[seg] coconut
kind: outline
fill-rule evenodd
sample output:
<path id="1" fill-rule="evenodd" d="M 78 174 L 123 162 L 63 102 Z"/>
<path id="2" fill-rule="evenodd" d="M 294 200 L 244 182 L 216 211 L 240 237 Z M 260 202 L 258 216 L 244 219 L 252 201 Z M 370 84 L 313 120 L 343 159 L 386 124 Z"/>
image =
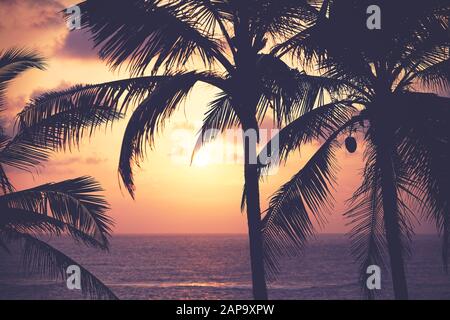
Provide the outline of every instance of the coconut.
<path id="1" fill-rule="evenodd" d="M 356 151 L 357 147 L 357 143 L 355 138 L 351 137 L 347 137 L 345 141 L 345 145 L 348 152 L 353 153 Z"/>

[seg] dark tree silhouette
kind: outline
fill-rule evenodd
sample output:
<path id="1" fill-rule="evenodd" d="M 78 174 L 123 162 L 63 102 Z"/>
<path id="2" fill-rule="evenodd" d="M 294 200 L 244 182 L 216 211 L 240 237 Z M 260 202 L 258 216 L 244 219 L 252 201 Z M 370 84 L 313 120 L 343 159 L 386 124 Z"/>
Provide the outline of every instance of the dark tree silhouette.
<path id="1" fill-rule="evenodd" d="M 80 3 L 82 28 L 91 32 L 92 38 L 99 50 L 99 55 L 114 69 L 126 64 L 132 78 L 102 84 L 77 86 L 61 92 L 52 92 L 39 97 L 20 114 L 20 128 L 25 131 L 28 127 L 45 126 L 46 117 L 82 109 L 89 113 L 90 108 L 107 107 L 118 112 L 126 112 L 131 104 L 137 105 L 130 119 L 123 139 L 119 167 L 121 179 L 133 197 L 135 190 L 131 165 L 138 164 L 143 159 L 145 144 L 154 145 L 155 133 L 163 127 L 165 122 L 197 83 L 203 82 L 221 90 L 217 98 L 211 102 L 201 132 L 198 147 L 216 136 L 208 133 L 208 129 L 223 130 L 239 126 L 246 130 L 258 130 L 259 125 L 269 111 L 272 115 L 275 124 L 280 126 L 311 110 L 317 97 L 329 85 L 333 87 L 334 83 L 323 82 L 289 67 L 273 54 L 267 52 L 276 44 L 280 44 L 300 31 L 302 26 L 315 20 L 318 12 L 315 7 L 302 0 L 185 0 L 181 1 L 135 0 L 89 0 Z M 244 174 L 245 179 L 244 196 L 247 212 L 254 298 L 266 299 L 267 295 L 262 246 L 258 164 L 247 161 L 256 153 L 257 141 L 246 140 Z M 57 148 L 78 141 L 86 127 L 74 122 L 69 124 L 61 122 L 54 130 L 41 130 L 46 133 L 41 143 L 49 143 L 56 134 Z M 310 121 L 327 122 L 332 114 L 341 114 L 329 124 L 330 128 L 341 125 L 349 119 L 351 109 L 346 102 L 335 102 L 315 113 Z M 274 265 L 268 264 L 268 272 L 275 271 Z"/>
<path id="2" fill-rule="evenodd" d="M 443 239 L 443 259 L 447 270 L 449 238 L 449 150 L 449 99 L 425 91 L 447 94 L 450 87 L 449 36 L 448 18 L 450 7 L 446 1 L 424 1 L 411 5 L 410 1 L 323 0 L 318 19 L 274 50 L 280 56 L 288 53 L 308 66 L 317 64 L 324 82 L 336 83 L 336 90 L 330 94 L 332 99 L 346 97 L 359 105 L 360 113 L 336 131 L 325 129 L 322 137 L 325 141 L 303 168 L 273 196 L 264 223 L 264 242 L 269 261 L 276 260 L 279 255 L 290 251 L 293 246 L 299 248 L 314 231 L 308 211 L 322 224 L 323 218 L 320 212 L 332 201 L 331 193 L 337 168 L 334 153 L 338 146 L 337 137 L 357 131 L 364 142 L 366 164 L 363 175 L 363 183 L 350 200 L 352 207 L 346 214 L 353 225 L 351 235 L 353 252 L 361 265 L 361 280 L 365 289 L 367 265 L 383 263 L 383 254 L 387 246 L 395 296 L 398 299 L 408 299 L 404 260 L 412 232 L 411 218 L 421 211 L 425 219 L 434 221 Z M 285 159 L 291 151 L 308 141 L 305 137 L 312 128 L 308 119 L 318 108 L 287 125 L 279 134 L 281 157 Z M 366 10 L 369 5 L 378 5 L 381 10 L 381 30 L 369 30 L 366 26 Z"/>
<path id="3" fill-rule="evenodd" d="M 115 294 L 90 272 L 62 252 L 42 240 L 42 235 L 56 235 L 68 234 L 76 241 L 91 247 L 107 250 L 109 246 L 108 239 L 112 222 L 106 214 L 108 203 L 97 193 L 103 190 L 97 182 L 89 176 L 47 184 L 25 190 L 16 191 L 6 172 L 7 167 L 28 171 L 48 159 L 51 149 L 35 142 L 40 132 L 31 130 L 9 137 L 0 125 L 0 247 L 10 253 L 9 244 L 18 242 L 22 244 L 23 252 L 23 265 L 27 271 L 56 278 L 66 278 L 66 268 L 71 265 L 79 265 L 82 273 L 81 282 L 83 294 L 96 298 L 116 299 Z M 44 59 L 37 54 L 27 50 L 11 49 L 0 53 L 0 113 L 4 105 L 7 86 L 13 79 L 25 71 L 32 68 L 44 69 Z M 98 122 L 102 115 L 97 113 L 94 117 Z M 49 117 L 49 121 L 60 121 Z"/>

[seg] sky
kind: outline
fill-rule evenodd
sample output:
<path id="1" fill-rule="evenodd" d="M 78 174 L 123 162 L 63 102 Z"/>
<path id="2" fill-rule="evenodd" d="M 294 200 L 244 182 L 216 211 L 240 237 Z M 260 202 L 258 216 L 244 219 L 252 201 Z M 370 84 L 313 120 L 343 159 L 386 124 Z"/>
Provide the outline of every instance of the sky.
<path id="1" fill-rule="evenodd" d="M 156 140 L 156 148 L 148 153 L 147 160 L 135 169 L 136 199 L 132 200 L 124 188 L 120 186 L 117 168 L 122 138 L 127 119 L 117 122 L 111 127 L 98 130 L 93 137 L 84 139 L 78 150 L 57 153 L 34 173 L 8 171 L 17 189 L 33 187 L 40 184 L 89 175 L 97 179 L 105 190 L 104 194 L 111 206 L 110 214 L 115 221 L 114 234 L 179 233 L 247 233 L 246 217 L 240 210 L 243 182 L 243 166 L 237 162 L 221 161 L 220 152 L 239 153 L 240 147 L 221 139 L 200 152 L 191 166 L 189 160 L 208 102 L 215 97 L 216 91 L 203 83 L 195 87 L 187 100 L 179 109 Z M 110 71 L 106 63 L 98 59 L 87 34 L 78 30 L 70 32 L 58 11 L 75 3 L 67 0 L 0 0 L 0 50 L 15 47 L 35 49 L 47 58 L 47 67 L 46 71 L 32 70 L 19 77 L 9 88 L 7 96 L 7 126 L 12 130 L 15 115 L 25 106 L 29 99 L 49 90 L 59 90 L 78 84 L 99 83 L 128 77 L 125 72 Z M 339 174 L 335 206 L 327 216 L 329 222 L 317 231 L 324 233 L 344 233 L 349 231 L 348 221 L 341 216 L 346 208 L 345 201 L 358 186 L 363 166 L 362 147 L 356 153 L 350 154 L 341 148 L 337 155 L 341 170 Z M 285 182 L 302 167 L 318 146 L 314 144 L 305 146 L 274 174 L 269 176 L 261 185 L 261 208 L 266 209 L 271 195 Z M 433 231 L 431 227 L 425 224 L 418 227 L 419 233 Z"/>

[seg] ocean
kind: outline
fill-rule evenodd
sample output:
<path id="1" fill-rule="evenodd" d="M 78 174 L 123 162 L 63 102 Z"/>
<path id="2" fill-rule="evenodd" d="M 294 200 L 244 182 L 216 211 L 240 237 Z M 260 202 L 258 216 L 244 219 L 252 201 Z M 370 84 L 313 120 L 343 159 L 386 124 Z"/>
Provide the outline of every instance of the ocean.
<path id="1" fill-rule="evenodd" d="M 51 243 L 80 263 L 110 287 L 120 299 L 251 299 L 251 277 L 250 273 L 247 238 L 242 235 L 116 235 L 112 239 L 110 252 L 103 252 L 86 248 L 73 242 L 68 238 L 59 238 L 51 239 Z M 344 235 L 319 235 L 316 239 L 311 241 L 301 256 L 282 260 L 282 269 L 277 279 L 269 284 L 269 298 L 274 299 L 362 299 L 362 293 L 358 283 L 357 267 L 350 253 L 349 241 Z M 436 236 L 421 235 L 414 238 L 412 253 L 407 262 L 407 274 L 411 299 L 450 299 L 450 276 L 444 273 L 440 253 L 440 242 Z M 26 276 L 19 269 L 19 254 L 8 255 L 0 250 L 0 299 L 79 299 L 84 297 L 77 291 L 67 289 L 65 282 Z M 378 291 L 378 298 L 387 299 L 392 298 L 392 287 L 388 271 L 382 270 L 382 288 Z"/>

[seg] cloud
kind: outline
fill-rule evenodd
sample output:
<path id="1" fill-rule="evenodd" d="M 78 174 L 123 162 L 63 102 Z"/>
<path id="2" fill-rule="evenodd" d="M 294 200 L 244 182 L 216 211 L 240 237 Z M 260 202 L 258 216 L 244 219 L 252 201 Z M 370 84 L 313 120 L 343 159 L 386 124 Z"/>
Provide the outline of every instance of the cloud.
<path id="1" fill-rule="evenodd" d="M 72 155 L 69 153 L 60 153 L 62 154 L 57 154 L 57 158 L 53 158 L 43 163 L 32 169 L 31 169 L 30 173 L 34 175 L 36 174 L 44 176 L 51 175 L 65 175 L 72 174 L 77 172 L 80 166 L 86 166 L 94 168 L 94 166 L 103 165 L 108 162 L 107 158 L 95 154 L 88 156 L 76 155 Z M 27 174 L 29 173 L 14 167 L 6 166 L 7 172 L 9 174 L 12 176 L 19 174 Z"/>
<path id="2" fill-rule="evenodd" d="M 69 58 L 92 59 L 97 59 L 98 50 L 93 48 L 94 44 L 90 38 L 90 34 L 82 30 L 75 30 L 70 32 L 69 32 L 63 42 L 60 46 L 60 48 L 56 50 L 55 55 L 62 57 Z"/>
<path id="3" fill-rule="evenodd" d="M 23 28 L 29 27 L 34 28 L 47 28 L 61 25 L 63 21 L 62 16 L 59 12 L 65 8 L 59 1 L 53 0 L 38 0 L 40 1 L 32 0 L 0 0 L 0 6 L 3 8 L 0 12 L 0 16 L 3 26 L 19 26 Z"/>
<path id="4" fill-rule="evenodd" d="M 95 166 L 105 164 L 109 159 L 96 155 L 87 156 L 77 155 L 75 156 L 68 153 L 67 154 L 63 154 L 57 155 L 57 159 L 51 159 L 46 162 L 41 164 L 30 171 L 30 173 L 34 175 L 36 174 L 41 176 L 58 175 L 70 175 L 74 174 L 79 171 L 79 166 Z M 16 168 L 7 166 L 6 168 L 8 173 L 12 176 L 15 176 L 19 174 L 28 174 L 28 173 Z"/>
<path id="5" fill-rule="evenodd" d="M 91 165 L 96 165 L 101 164 L 107 162 L 108 159 L 106 158 L 101 157 L 97 155 L 93 155 L 85 157 L 79 156 L 64 155 L 64 158 L 53 160 L 51 161 L 50 165 L 48 165 L 49 168 L 60 167 L 65 167 L 70 166 L 74 164 L 78 165 L 82 164 Z"/>
<path id="6" fill-rule="evenodd" d="M 74 30 L 70 32 L 63 17 L 62 11 L 70 5 L 69 1 L 62 0 L 58 1 L 54 0 L 0 0 L 0 29 L 2 37 L 1 48 L 20 47 L 24 47 L 36 49 L 47 57 L 57 57 L 73 59 L 98 59 L 97 54 L 99 51 L 93 48 L 93 43 L 90 39 L 90 34 L 83 30 Z"/>
<path id="7" fill-rule="evenodd" d="M 1 45 L 3 48 L 14 47 L 27 47 L 37 49 L 46 55 L 50 55 L 58 44 L 61 36 L 68 32 L 65 22 L 60 12 L 64 7 L 59 1 L 53 0 L 0 0 L 0 15 L 2 39 Z"/>
<path id="8" fill-rule="evenodd" d="M 95 165 L 103 163 L 104 163 L 108 160 L 106 158 L 102 158 L 94 156 L 89 156 L 91 157 L 87 157 L 84 159 L 84 163 L 90 165 Z"/>

